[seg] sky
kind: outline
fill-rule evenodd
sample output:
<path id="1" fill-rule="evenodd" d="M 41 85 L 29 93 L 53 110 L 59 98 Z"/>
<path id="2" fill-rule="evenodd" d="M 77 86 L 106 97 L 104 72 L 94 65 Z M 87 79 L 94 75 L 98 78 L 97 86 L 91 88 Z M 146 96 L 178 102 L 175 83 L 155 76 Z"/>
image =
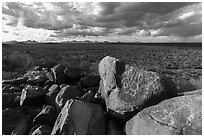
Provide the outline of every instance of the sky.
<path id="1" fill-rule="evenodd" d="M 78 41 L 88 40 L 93 41 L 128 42 L 202 42 L 202 3 L 196 2 L 140 2 L 61 2 L 4 2 L 2 5 L 2 41 L 25 41 L 29 40 L 41 42 L 57 42 L 77 40 Z"/>

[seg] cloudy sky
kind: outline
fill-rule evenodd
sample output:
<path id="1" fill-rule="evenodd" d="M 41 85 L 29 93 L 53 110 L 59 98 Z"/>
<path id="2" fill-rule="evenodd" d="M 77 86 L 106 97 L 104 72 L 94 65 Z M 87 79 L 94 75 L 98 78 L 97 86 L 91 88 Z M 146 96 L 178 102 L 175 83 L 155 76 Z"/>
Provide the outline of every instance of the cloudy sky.
<path id="1" fill-rule="evenodd" d="M 77 2 L 79 3 L 60 2 L 56 3 L 52 2 L 51 3 L 45 2 L 44 3 L 38 2 L 7 2 L 2 4 L 2 41 L 8 41 L 15 40 L 20 41 L 33 40 L 41 42 L 48 41 L 54 41 L 81 40 L 104 41 L 104 40 L 111 41 L 132 42 L 136 41 L 147 42 L 173 42 L 202 41 L 202 3 L 185 3 L 171 2 L 167 3 L 155 2 L 149 2 L 141 3 L 137 2 L 121 3 L 117 2 L 99 3 Z"/>

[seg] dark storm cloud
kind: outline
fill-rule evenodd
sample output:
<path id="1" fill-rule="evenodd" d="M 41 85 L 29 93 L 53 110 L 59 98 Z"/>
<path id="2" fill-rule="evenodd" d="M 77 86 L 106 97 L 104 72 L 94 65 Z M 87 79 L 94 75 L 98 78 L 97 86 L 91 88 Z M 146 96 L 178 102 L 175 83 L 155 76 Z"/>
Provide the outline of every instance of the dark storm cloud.
<path id="1" fill-rule="evenodd" d="M 67 28 L 71 28 L 72 26 L 72 22 L 70 17 L 68 16 L 71 16 L 68 12 L 65 17 L 70 18 L 65 21 L 59 19 L 59 14 L 57 13 L 53 13 L 53 11 L 43 9 L 45 8 L 45 6 L 39 3 L 34 3 L 38 5 L 38 8 L 34 8 L 30 6 L 25 4 L 12 2 L 8 2 L 7 4 L 6 2 L 4 7 L 3 5 L 2 12 L 3 14 L 11 16 L 12 18 L 16 18 L 14 19 L 19 21 L 16 22 L 17 21 L 11 21 L 6 25 L 16 25 L 20 22 L 27 27 L 34 28 L 41 28 L 51 30 L 55 30 Z"/>
<path id="2" fill-rule="evenodd" d="M 115 2 L 89 3 L 63 3 L 65 2 L 41 3 L 27 4 L 11 2 L 3 3 L 2 12 L 3 14 L 9 16 L 6 22 L 7 25 L 14 26 L 18 24 L 22 24 L 27 27 L 36 29 L 41 28 L 49 30 L 56 32 L 54 36 L 64 37 L 71 36 L 105 36 L 110 34 L 125 35 L 131 35 L 136 33 L 145 36 L 170 36 L 189 37 L 202 34 L 201 30 L 202 26 L 202 13 L 201 15 L 202 7 L 202 3 L 182 2 L 121 2 L 123 3 Z M 77 25 L 81 28 L 73 27 Z"/>

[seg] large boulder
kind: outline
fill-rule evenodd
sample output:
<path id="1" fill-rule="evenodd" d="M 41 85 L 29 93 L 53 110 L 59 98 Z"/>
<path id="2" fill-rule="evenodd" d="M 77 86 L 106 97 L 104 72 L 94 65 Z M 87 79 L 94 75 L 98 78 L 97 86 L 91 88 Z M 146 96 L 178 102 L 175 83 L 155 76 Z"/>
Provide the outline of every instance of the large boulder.
<path id="1" fill-rule="evenodd" d="M 82 78 L 80 82 L 81 82 L 82 87 L 87 88 L 91 87 L 95 87 L 99 86 L 100 78 L 100 76 L 98 75 L 89 75 L 87 76 Z"/>
<path id="2" fill-rule="evenodd" d="M 70 86 L 68 85 L 66 86 L 60 90 L 60 91 L 57 95 L 55 99 L 55 101 L 57 112 L 61 112 L 60 111 L 64 106 L 67 101 L 67 100 L 71 99 L 75 99 L 81 96 L 81 92 L 74 86 Z"/>
<path id="3" fill-rule="evenodd" d="M 171 98 L 172 97 L 177 96 L 177 90 L 174 82 L 167 78 L 168 77 L 161 76 L 155 72 L 142 70 L 136 67 L 130 66 L 119 60 L 112 57 L 107 56 L 100 61 L 99 66 L 99 73 L 101 78 L 100 85 L 100 89 L 99 91 L 105 100 L 107 108 L 111 115 L 121 118 L 129 119 L 136 113 L 144 108 L 158 103 L 167 98 Z"/>
<path id="4" fill-rule="evenodd" d="M 23 105 L 36 106 L 34 107 L 43 106 L 41 105 L 45 104 L 45 95 L 48 91 L 43 89 L 40 87 L 28 85 L 22 90 L 20 102 L 21 107 Z"/>
<path id="5" fill-rule="evenodd" d="M 126 123 L 126 133 L 129 135 L 142 135 L 147 134 L 151 135 L 160 134 L 173 135 L 177 134 L 190 135 L 202 134 L 202 96 L 200 95 L 187 95 L 189 96 L 185 96 L 177 97 L 163 101 L 157 105 L 146 108 L 140 112 L 134 117 Z"/>
<path id="6" fill-rule="evenodd" d="M 2 134 L 8 135 L 15 134 L 25 134 L 26 131 L 28 126 L 28 116 L 22 113 L 12 109 L 9 108 L 2 111 Z"/>
<path id="7" fill-rule="evenodd" d="M 32 135 L 50 135 L 52 130 L 52 128 L 50 126 L 46 125 L 41 125 L 35 129 L 31 134 Z"/>
<path id="8" fill-rule="evenodd" d="M 52 68 L 51 69 L 51 70 L 53 74 L 53 79 L 55 83 L 60 84 L 64 83 L 64 68 L 65 70 L 64 66 L 63 66 L 60 64 L 57 65 Z"/>
<path id="9" fill-rule="evenodd" d="M 43 106 L 43 108 L 39 114 L 33 119 L 33 125 L 35 125 L 39 124 L 44 125 L 42 124 L 48 125 L 52 127 L 54 124 L 57 117 L 57 114 L 53 106 Z"/>
<path id="10" fill-rule="evenodd" d="M 75 134 L 80 135 L 88 135 L 88 134 L 92 135 L 96 135 L 105 134 L 105 118 L 103 110 L 99 105 L 94 104 L 77 100 L 69 99 L 66 103 L 58 116 L 51 134 L 54 135 L 71 135 Z"/>

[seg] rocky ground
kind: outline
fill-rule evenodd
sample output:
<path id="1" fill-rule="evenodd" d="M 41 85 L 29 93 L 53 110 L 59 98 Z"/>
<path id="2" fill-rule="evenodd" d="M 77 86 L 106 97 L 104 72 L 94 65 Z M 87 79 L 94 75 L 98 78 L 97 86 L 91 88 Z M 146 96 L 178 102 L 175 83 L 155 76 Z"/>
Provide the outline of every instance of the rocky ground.
<path id="1" fill-rule="evenodd" d="M 177 70 L 169 72 L 167 70 L 159 73 L 154 69 L 145 70 L 128 64 L 118 59 L 106 55 L 98 64 L 98 74 L 86 73 L 78 67 L 67 67 L 61 64 L 56 65 L 50 69 L 37 66 L 30 70 L 21 77 L 10 80 L 4 80 L 2 83 L 2 133 L 6 135 L 71 135 L 119 135 L 162 134 L 173 135 L 178 134 L 191 135 L 202 134 L 202 89 L 194 90 L 187 88 L 188 83 L 182 84 L 181 79 L 184 74 Z M 178 77 L 171 78 L 172 73 Z"/>

